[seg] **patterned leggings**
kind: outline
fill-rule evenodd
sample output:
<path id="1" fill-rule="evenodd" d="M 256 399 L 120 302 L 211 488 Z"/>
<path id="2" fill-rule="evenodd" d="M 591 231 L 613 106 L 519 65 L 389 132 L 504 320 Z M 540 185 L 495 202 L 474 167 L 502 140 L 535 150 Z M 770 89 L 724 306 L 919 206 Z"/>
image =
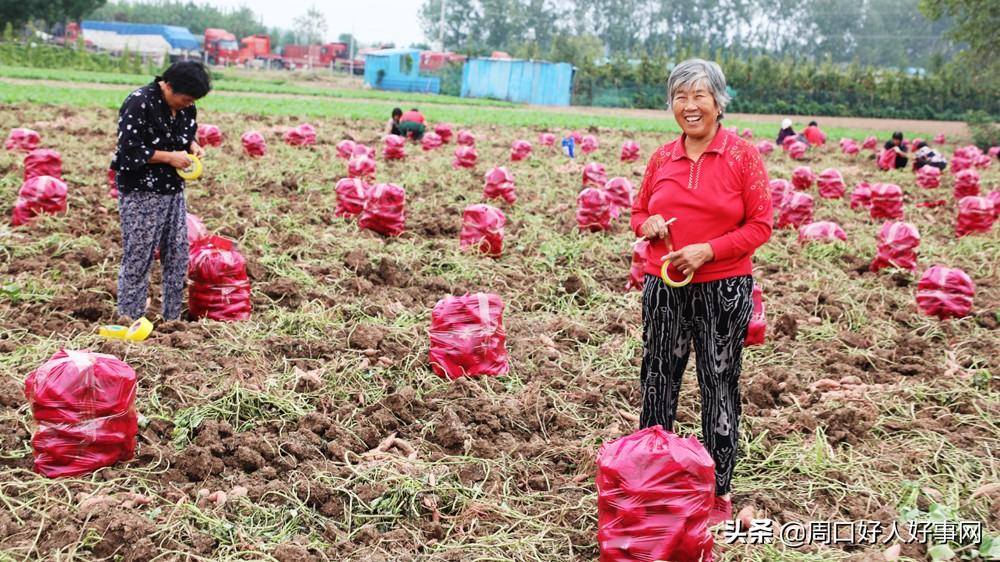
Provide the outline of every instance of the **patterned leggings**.
<path id="1" fill-rule="evenodd" d="M 185 198 L 183 192 L 164 195 L 147 192 L 120 193 L 119 205 L 123 250 L 122 262 L 118 279 L 118 314 L 136 319 L 145 315 L 150 273 L 155 251 L 159 247 L 162 269 L 162 315 L 165 320 L 175 320 L 179 318 L 181 309 L 189 256 L 188 247 Z"/>
<path id="2" fill-rule="evenodd" d="M 643 428 L 658 425 L 671 432 L 676 414 L 682 376 L 688 360 L 693 337 L 696 354 L 696 368 L 701 395 L 703 441 L 716 463 L 716 494 L 720 496 L 729 494 L 738 448 L 738 435 L 741 410 L 739 382 L 743 344 L 752 310 L 751 296 L 753 283 L 751 276 L 740 276 L 676 288 L 668 288 L 659 277 L 647 274 L 644 281 L 643 312 L 644 344 L 640 380 L 643 405 L 639 424 Z"/>

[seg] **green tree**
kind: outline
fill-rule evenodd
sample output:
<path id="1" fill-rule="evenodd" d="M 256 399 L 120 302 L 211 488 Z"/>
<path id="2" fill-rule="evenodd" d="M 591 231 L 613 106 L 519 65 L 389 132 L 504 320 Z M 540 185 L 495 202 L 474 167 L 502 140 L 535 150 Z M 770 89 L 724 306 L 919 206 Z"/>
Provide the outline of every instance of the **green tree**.
<path id="1" fill-rule="evenodd" d="M 966 61 L 973 67 L 978 67 L 977 75 L 982 76 L 984 69 L 990 82 L 1000 82 L 1000 62 L 997 57 L 1000 50 L 1000 3 L 995 0 L 920 0 L 919 7 L 921 11 L 929 20 L 936 21 L 945 17 L 952 17 L 953 25 L 947 34 L 953 39 L 968 44 L 968 49 L 964 54 Z"/>
<path id="2" fill-rule="evenodd" d="M 325 16 L 314 4 L 305 13 L 295 19 L 293 23 L 293 27 L 299 42 L 303 44 L 316 44 L 324 42 L 325 36 L 327 32 L 327 24 Z"/>
<path id="3" fill-rule="evenodd" d="M 15 27 L 19 27 L 33 20 L 41 20 L 50 25 L 64 22 L 68 20 L 79 20 L 85 15 L 104 5 L 107 0 L 0 0 L 0 25 L 11 24 Z"/>

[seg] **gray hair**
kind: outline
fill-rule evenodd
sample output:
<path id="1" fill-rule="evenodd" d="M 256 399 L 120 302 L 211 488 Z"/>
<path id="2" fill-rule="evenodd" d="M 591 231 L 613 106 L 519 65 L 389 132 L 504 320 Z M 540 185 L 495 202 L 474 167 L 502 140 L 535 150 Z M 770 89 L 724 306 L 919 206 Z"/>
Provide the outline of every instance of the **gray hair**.
<path id="1" fill-rule="evenodd" d="M 703 82 L 710 90 L 721 114 L 723 113 L 731 98 L 726 91 L 726 83 L 724 74 L 721 68 L 717 63 L 696 58 L 692 58 L 681 62 L 673 68 L 667 82 L 668 105 L 672 103 L 675 94 L 678 90 L 689 88 Z"/>

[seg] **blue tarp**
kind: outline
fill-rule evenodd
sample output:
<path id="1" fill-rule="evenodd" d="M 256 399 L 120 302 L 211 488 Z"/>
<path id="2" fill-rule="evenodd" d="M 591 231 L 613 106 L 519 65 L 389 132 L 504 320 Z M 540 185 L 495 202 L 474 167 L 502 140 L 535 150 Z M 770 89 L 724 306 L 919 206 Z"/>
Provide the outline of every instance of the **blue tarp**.
<path id="1" fill-rule="evenodd" d="M 567 63 L 552 63 L 548 62 L 504 59 L 469 59 L 464 66 L 461 90 L 461 97 L 479 97 L 497 99 L 530 104 L 569 106 L 572 88 L 573 66 Z"/>
<path id="2" fill-rule="evenodd" d="M 120 35 L 158 35 L 163 37 L 173 49 L 186 50 L 201 50 L 201 41 L 190 32 L 186 27 L 150 24 L 141 24 L 118 22 L 107 22 L 86 20 L 81 23 L 82 30 L 88 30 L 114 32 Z"/>
<path id="3" fill-rule="evenodd" d="M 419 76 L 421 51 L 417 49 L 384 49 L 364 54 L 365 60 L 364 78 L 367 85 L 376 89 L 411 92 L 440 93 L 440 78 Z"/>

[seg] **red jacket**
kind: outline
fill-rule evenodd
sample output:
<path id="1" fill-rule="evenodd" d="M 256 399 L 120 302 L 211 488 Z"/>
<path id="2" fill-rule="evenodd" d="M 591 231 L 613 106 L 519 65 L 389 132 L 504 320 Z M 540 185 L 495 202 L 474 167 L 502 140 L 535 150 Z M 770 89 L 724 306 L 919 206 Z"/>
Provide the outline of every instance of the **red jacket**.
<path id="1" fill-rule="evenodd" d="M 641 225 L 652 215 L 659 214 L 665 219 L 678 218 L 669 228 L 674 250 L 696 243 L 710 243 L 715 257 L 696 271 L 692 282 L 697 283 L 751 274 L 751 255 L 771 237 L 773 217 L 768 175 L 761 157 L 753 145 L 721 127 L 704 154 L 696 162 L 687 157 L 683 136 L 659 148 L 650 159 L 641 187 L 632 207 L 631 225 L 637 236 L 641 236 Z M 667 249 L 665 243 L 658 239 L 652 241 L 645 271 L 658 277 Z"/>
<path id="2" fill-rule="evenodd" d="M 425 118 L 420 112 L 411 110 L 403 113 L 400 119 L 400 122 L 408 122 L 425 123 Z"/>
<path id="3" fill-rule="evenodd" d="M 825 144 L 826 136 L 817 126 L 808 126 L 803 132 L 810 145 L 821 145 Z"/>

